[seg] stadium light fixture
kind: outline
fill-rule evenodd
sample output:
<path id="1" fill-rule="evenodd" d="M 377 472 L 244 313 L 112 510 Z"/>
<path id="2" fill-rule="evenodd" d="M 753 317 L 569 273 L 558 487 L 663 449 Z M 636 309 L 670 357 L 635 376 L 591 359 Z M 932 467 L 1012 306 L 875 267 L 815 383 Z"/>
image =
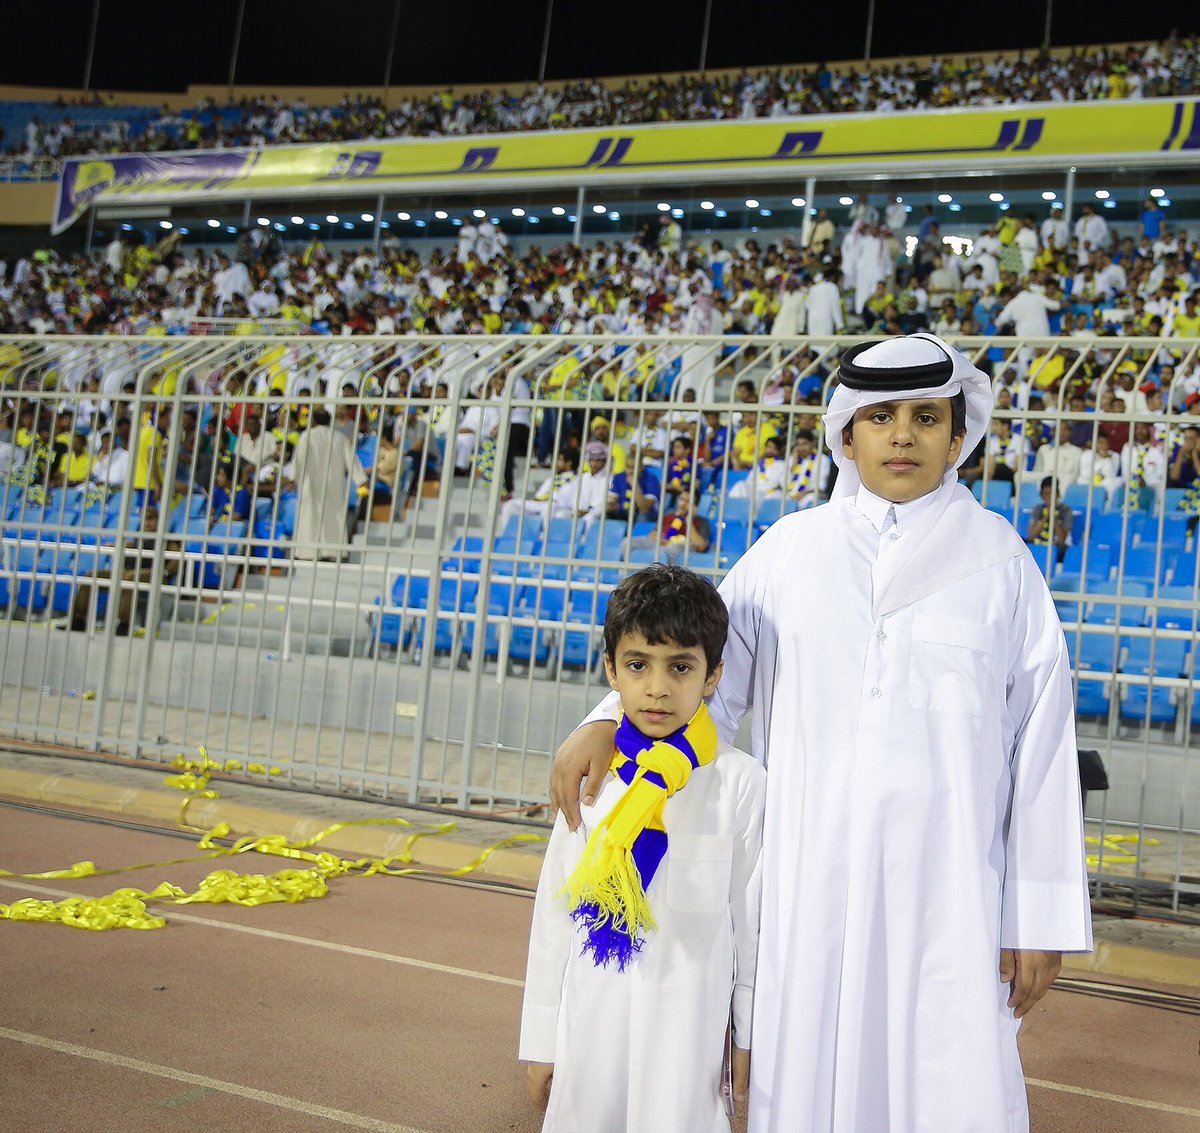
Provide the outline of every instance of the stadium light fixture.
<path id="1" fill-rule="evenodd" d="M 726 218 L 728 215 L 727 211 L 723 209 L 719 209 L 715 211 L 715 216 L 719 218 Z"/>
<path id="2" fill-rule="evenodd" d="M 259 226 L 266 227 L 271 223 L 268 218 L 264 217 L 258 217 L 256 222 Z"/>
<path id="3" fill-rule="evenodd" d="M 593 204 L 592 209 L 593 213 L 599 215 L 608 211 L 606 206 L 602 204 Z"/>
<path id="4" fill-rule="evenodd" d="M 427 222 L 419 219 L 414 222 L 416 227 L 427 227 Z"/>
<path id="5" fill-rule="evenodd" d="M 1109 191 L 1104 189 L 1099 189 L 1095 191 L 1095 197 L 1100 200 L 1105 201 L 1109 199 L 1111 195 Z"/>
<path id="6" fill-rule="evenodd" d="M 1164 198 L 1165 194 L 1165 190 L 1161 188 L 1152 188 L 1150 191 L 1150 196 L 1156 199 Z"/>
<path id="7" fill-rule="evenodd" d="M 434 213 L 434 217 L 439 220 L 444 220 L 448 219 L 448 213 L 443 210 L 436 210 Z"/>
<path id="8" fill-rule="evenodd" d="M 169 230 L 173 228 L 172 222 L 168 220 L 160 220 L 159 223 L 159 227 L 166 230 Z"/>
<path id="9" fill-rule="evenodd" d="M 499 218 L 495 216 L 490 217 L 490 222 L 495 225 L 500 223 Z"/>
<path id="10" fill-rule="evenodd" d="M 553 206 L 551 210 L 552 214 L 556 216 L 561 216 L 565 215 L 566 210 L 561 206 Z"/>
<path id="11" fill-rule="evenodd" d="M 1103 207 L 1108 208 L 1116 208 L 1118 203 L 1114 200 L 1109 199 L 1103 202 Z"/>
<path id="12" fill-rule="evenodd" d="M 351 230 L 355 228 L 354 223 L 350 221 L 346 221 L 342 223 L 343 228 Z"/>
<path id="13" fill-rule="evenodd" d="M 1055 191 L 1051 191 L 1047 190 L 1042 192 L 1041 196 L 1044 201 L 1055 201 L 1057 194 Z"/>
<path id="14" fill-rule="evenodd" d="M 528 218 L 528 223 L 532 224 L 536 224 L 540 223 L 540 219 L 535 215 L 530 215 Z"/>
<path id="15" fill-rule="evenodd" d="M 477 208 L 472 211 L 472 216 L 477 219 L 484 219 L 487 215 L 485 211 Z"/>
<path id="16" fill-rule="evenodd" d="M 663 212 L 667 212 L 671 211 L 671 205 L 667 202 L 658 202 L 657 207 L 658 211 Z"/>
<path id="17" fill-rule="evenodd" d="M 325 219 L 327 223 L 332 224 L 336 224 L 340 223 L 340 216 L 331 213 L 326 215 Z"/>
<path id="18" fill-rule="evenodd" d="M 526 210 L 520 207 L 513 207 L 511 210 L 511 215 L 518 218 L 526 216 Z"/>
<path id="19" fill-rule="evenodd" d="M 841 196 L 838 203 L 844 206 L 849 206 L 854 203 L 853 198 L 849 196 Z"/>
<path id="20" fill-rule="evenodd" d="M 124 231 L 130 231 L 133 229 L 133 225 L 129 223 L 122 223 L 120 227 Z"/>
<path id="21" fill-rule="evenodd" d="M 682 219 L 685 214 L 684 210 L 681 208 L 672 209 L 671 214 L 674 218 L 678 219 Z"/>
<path id="22" fill-rule="evenodd" d="M 937 198 L 938 202 L 944 204 L 948 204 L 952 202 L 953 198 L 951 194 L 947 193 L 940 193 Z"/>
<path id="23" fill-rule="evenodd" d="M 300 225 L 304 223 L 302 216 L 294 215 L 290 218 L 290 222 L 294 225 Z"/>
<path id="24" fill-rule="evenodd" d="M 399 220 L 403 221 L 407 221 L 411 219 L 411 215 L 405 211 L 399 211 L 396 215 Z"/>
<path id="25" fill-rule="evenodd" d="M 391 227 L 390 222 L 386 221 L 380 221 L 380 229 L 388 229 Z"/>
<path id="26" fill-rule="evenodd" d="M 278 231 L 283 232 L 287 230 L 287 225 L 281 222 L 274 222 L 273 228 Z"/>
<path id="27" fill-rule="evenodd" d="M 459 227 L 463 225 L 463 220 L 459 218 L 454 218 L 451 222 L 453 226 Z"/>
<path id="28" fill-rule="evenodd" d="M 759 207 L 759 200 L 752 198 L 745 199 L 745 207 L 748 209 L 754 209 Z"/>
<path id="29" fill-rule="evenodd" d="M 989 194 L 989 200 L 994 203 L 999 203 L 1004 201 L 1004 194 L 1000 192 L 993 192 Z"/>
<path id="30" fill-rule="evenodd" d="M 190 229 L 186 227 L 181 227 L 178 231 L 183 235 L 189 235 Z"/>
<path id="31" fill-rule="evenodd" d="M 318 223 L 314 222 L 310 222 L 308 226 L 309 229 L 315 231 L 319 231 L 320 227 Z"/>
<path id="32" fill-rule="evenodd" d="M 238 230 L 236 226 L 230 225 L 226 227 L 226 231 L 231 234 L 236 234 Z"/>
<path id="33" fill-rule="evenodd" d="M 374 222 L 375 218 L 373 214 L 369 213 L 361 213 L 361 220 L 365 223 L 370 223 Z"/>
<path id="34" fill-rule="evenodd" d="M 621 214 L 617 211 L 613 210 L 608 214 L 608 218 L 612 221 L 619 221 Z"/>
<path id="35" fill-rule="evenodd" d="M 1011 207 L 1011 203 L 1006 201 L 999 204 L 999 209 L 1002 211 L 1008 211 Z"/>
<path id="36" fill-rule="evenodd" d="M 1170 207 L 1172 202 L 1169 198 L 1163 197 L 1158 199 L 1158 202 L 1161 207 Z"/>
<path id="37" fill-rule="evenodd" d="M 790 200 L 793 207 L 801 208 L 805 206 L 807 202 L 803 197 L 795 197 Z"/>
<path id="38" fill-rule="evenodd" d="M 217 228 L 221 227 L 221 221 L 211 218 L 206 222 L 210 228 Z"/>
<path id="39" fill-rule="evenodd" d="M 767 208 L 763 208 L 759 210 L 759 214 L 764 217 L 770 217 L 773 211 Z"/>
<path id="40" fill-rule="evenodd" d="M 955 203 L 951 203 L 949 206 L 949 210 L 955 212 L 960 212 L 962 208 L 961 204 Z"/>
<path id="41" fill-rule="evenodd" d="M 704 200 L 700 202 L 700 208 L 707 211 L 713 210 L 715 207 L 715 203 L 710 200 Z"/>
<path id="42" fill-rule="evenodd" d="M 573 224 L 579 221 L 579 219 L 577 215 L 572 214 L 567 216 L 567 221 Z"/>

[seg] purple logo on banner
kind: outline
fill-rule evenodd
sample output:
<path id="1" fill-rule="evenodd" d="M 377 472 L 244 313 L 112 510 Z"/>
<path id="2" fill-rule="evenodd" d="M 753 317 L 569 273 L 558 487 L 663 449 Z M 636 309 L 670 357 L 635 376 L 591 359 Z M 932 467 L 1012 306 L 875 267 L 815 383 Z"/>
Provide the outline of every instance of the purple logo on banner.
<path id="1" fill-rule="evenodd" d="M 256 163 L 259 155 L 258 151 L 233 150 L 221 152 L 207 152 L 166 155 L 130 155 L 69 159 L 64 164 L 52 230 L 53 235 L 62 232 L 77 220 L 97 198 L 106 195 L 116 196 L 137 189 L 151 189 L 158 191 L 211 189 L 224 186 L 246 175 Z"/>

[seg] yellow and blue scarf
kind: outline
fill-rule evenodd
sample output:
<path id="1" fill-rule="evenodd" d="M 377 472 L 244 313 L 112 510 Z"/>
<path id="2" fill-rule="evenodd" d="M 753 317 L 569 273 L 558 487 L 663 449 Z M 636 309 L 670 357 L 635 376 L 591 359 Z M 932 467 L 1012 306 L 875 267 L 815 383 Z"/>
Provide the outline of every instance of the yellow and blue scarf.
<path id="1" fill-rule="evenodd" d="M 591 953 L 597 968 L 613 962 L 623 971 L 635 953 L 641 950 L 646 932 L 657 927 L 646 893 L 669 844 L 663 818 L 666 799 L 686 785 L 694 769 L 711 762 L 717 754 L 717 732 L 706 707 L 703 703 L 684 727 L 659 740 L 646 736 L 624 716 L 617 729 L 611 770 L 628 787 L 606 818 L 591 834 L 581 859 L 564 885 L 570 915 L 585 931 L 583 953 Z"/>

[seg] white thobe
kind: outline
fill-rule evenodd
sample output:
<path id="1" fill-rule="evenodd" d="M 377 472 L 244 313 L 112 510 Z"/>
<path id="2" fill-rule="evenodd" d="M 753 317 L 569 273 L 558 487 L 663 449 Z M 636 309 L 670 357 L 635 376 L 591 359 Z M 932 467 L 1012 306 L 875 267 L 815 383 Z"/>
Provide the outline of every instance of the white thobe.
<path id="1" fill-rule="evenodd" d="M 556 1065 L 543 1131 L 570 1133 L 727 1133 L 729 1125 L 719 1093 L 726 1027 L 732 1009 L 734 1036 L 746 1046 L 754 981 L 762 807 L 765 778 L 760 767 L 743 752 L 722 744 L 714 761 L 696 770 L 686 786 L 666 801 L 664 812 L 669 847 L 647 891 L 657 924 L 626 971 L 597 967 L 580 952 L 581 938 L 558 892 L 582 853 L 589 833 L 607 814 L 626 788 L 610 775 L 593 806 L 581 808 L 581 828 L 572 834 L 559 814 L 543 864 L 533 916 L 520 1039 L 520 1058 Z"/>
<path id="2" fill-rule="evenodd" d="M 809 291 L 807 301 L 807 331 L 810 336 L 829 336 L 842 331 L 844 324 L 841 295 L 835 283 L 825 280 L 813 285 Z"/>
<path id="3" fill-rule="evenodd" d="M 1023 290 L 1007 303 L 996 319 L 996 325 L 998 329 L 1012 323 L 1015 335 L 1022 338 L 1037 337 L 1050 337 L 1051 331 L 1047 312 L 1060 310 L 1060 303 L 1039 292 Z"/>
<path id="4" fill-rule="evenodd" d="M 855 254 L 854 277 L 854 312 L 861 313 L 865 304 L 874 293 L 877 283 L 888 280 L 890 269 L 884 242 L 878 236 L 866 235 L 861 237 Z"/>
<path id="5" fill-rule="evenodd" d="M 893 506 L 867 492 L 780 519 L 739 559 L 720 587 L 731 615 L 724 674 L 710 707 L 722 736 L 730 736 L 753 707 L 752 752 L 768 766 L 763 856 L 763 896 L 754 1016 L 749 1126 L 752 1133 L 1019 1133 L 1029 1124 L 1008 988 L 998 978 L 1000 948 L 1080 951 L 1092 946 L 1070 672 L 1064 636 L 1044 579 L 1011 523 L 984 510 L 950 473 L 941 487 L 914 503 Z"/>
<path id="6" fill-rule="evenodd" d="M 352 477 L 355 484 L 363 484 L 366 478 L 350 440 L 345 434 L 328 426 L 314 426 L 301 434 L 294 448 L 293 460 L 297 490 L 297 518 L 295 530 L 295 558 L 310 558 L 337 553 L 329 547 L 316 545 L 340 544 L 345 541 L 349 496 L 348 477 Z"/>

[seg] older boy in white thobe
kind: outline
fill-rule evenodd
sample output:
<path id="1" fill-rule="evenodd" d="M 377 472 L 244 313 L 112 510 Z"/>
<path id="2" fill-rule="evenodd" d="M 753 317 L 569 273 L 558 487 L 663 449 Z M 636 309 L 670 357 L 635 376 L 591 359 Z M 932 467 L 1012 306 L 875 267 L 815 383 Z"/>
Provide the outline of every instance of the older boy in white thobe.
<path id="1" fill-rule="evenodd" d="M 1017 1039 L 1018 1023 L 1056 977 L 1062 953 L 1091 947 L 1071 681 L 1065 641 L 1045 582 L 1016 531 L 958 484 L 955 469 L 984 435 L 993 400 L 987 378 L 935 336 L 922 333 L 848 351 L 825 423 L 839 474 L 831 504 L 780 519 L 735 566 L 720 587 L 731 618 L 723 679 L 710 707 L 722 735 L 730 738 L 753 707 L 752 752 L 768 766 L 761 932 L 753 1026 L 750 1110 L 751 1133 L 1020 1133 L 1029 1125 Z M 569 740 L 555 771 L 555 795 L 572 821 L 582 763 L 592 768 L 583 801 L 594 796 L 610 726 L 597 724 Z"/>

